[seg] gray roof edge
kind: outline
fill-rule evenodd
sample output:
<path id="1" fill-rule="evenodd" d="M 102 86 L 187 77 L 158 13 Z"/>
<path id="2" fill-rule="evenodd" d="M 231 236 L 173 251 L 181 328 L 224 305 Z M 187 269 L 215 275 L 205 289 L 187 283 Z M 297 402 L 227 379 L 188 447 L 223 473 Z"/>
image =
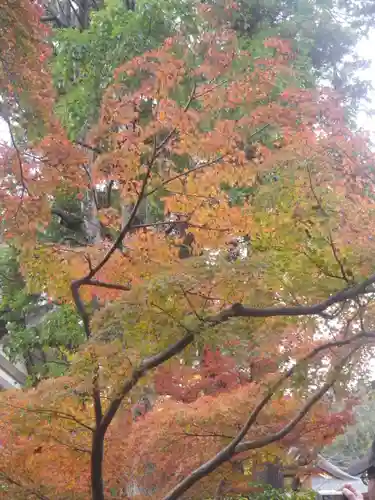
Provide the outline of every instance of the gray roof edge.
<path id="1" fill-rule="evenodd" d="M 8 389 L 14 389 L 14 386 L 7 380 L 0 375 L 0 388 L 7 390 Z"/>
<path id="2" fill-rule="evenodd" d="M 27 376 L 19 370 L 9 361 L 0 352 L 0 369 L 2 369 L 5 373 L 11 377 L 18 383 L 22 385 L 26 384 Z"/>
<path id="3" fill-rule="evenodd" d="M 349 474 L 333 464 L 322 456 L 318 454 L 317 466 L 323 470 L 323 471 L 327 472 L 337 479 L 348 480 L 352 481 L 354 480 L 358 481 L 358 477 L 353 476 Z"/>

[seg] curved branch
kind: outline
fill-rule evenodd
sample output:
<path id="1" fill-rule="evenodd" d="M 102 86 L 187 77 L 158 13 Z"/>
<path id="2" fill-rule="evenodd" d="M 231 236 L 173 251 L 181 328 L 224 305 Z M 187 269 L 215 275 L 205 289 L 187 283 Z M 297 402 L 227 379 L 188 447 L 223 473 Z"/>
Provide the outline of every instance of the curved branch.
<path id="1" fill-rule="evenodd" d="M 203 464 L 192 472 L 165 496 L 163 500 L 176 500 L 201 479 L 215 470 L 221 465 L 229 460 L 235 455 L 244 451 L 261 448 L 281 439 L 294 429 L 297 424 L 305 417 L 310 410 L 334 384 L 342 368 L 353 353 L 361 347 L 357 346 L 335 366 L 332 370 L 329 378 L 325 384 L 311 396 L 303 407 L 291 421 L 280 431 L 258 439 L 240 444 L 242 440 L 255 422 L 258 415 L 263 408 L 270 400 L 286 379 L 290 377 L 301 363 L 313 357 L 319 352 L 326 348 L 332 347 L 335 342 L 331 342 L 314 350 L 302 360 L 284 374 L 274 385 L 267 394 L 250 415 L 247 421 L 234 439 L 210 460 Z M 349 341 L 340 341 L 337 345 L 341 346 L 352 342 L 353 338 Z M 357 338 L 361 337 L 362 335 L 357 336 Z"/>
<path id="2" fill-rule="evenodd" d="M 375 273 L 368 278 L 360 283 L 346 288 L 332 295 L 327 299 L 319 303 L 312 305 L 290 306 L 275 306 L 263 308 L 259 308 L 243 305 L 239 303 L 234 304 L 221 312 L 217 315 L 206 318 L 206 321 L 215 324 L 219 324 L 235 317 L 255 317 L 262 318 L 280 316 L 297 316 L 320 315 L 333 305 L 341 303 L 348 300 L 354 300 L 360 295 L 367 293 L 375 293 L 375 290 L 366 290 L 375 283 Z"/>
<path id="3" fill-rule="evenodd" d="M 119 393 L 111 402 L 106 412 L 103 417 L 98 430 L 103 438 L 106 431 L 113 419 L 123 399 L 137 383 L 137 382 L 151 370 L 155 368 L 184 350 L 189 345 L 193 342 L 195 336 L 193 331 L 189 331 L 186 335 L 163 351 L 142 361 L 139 366 L 133 371 L 132 375 L 124 384 Z"/>

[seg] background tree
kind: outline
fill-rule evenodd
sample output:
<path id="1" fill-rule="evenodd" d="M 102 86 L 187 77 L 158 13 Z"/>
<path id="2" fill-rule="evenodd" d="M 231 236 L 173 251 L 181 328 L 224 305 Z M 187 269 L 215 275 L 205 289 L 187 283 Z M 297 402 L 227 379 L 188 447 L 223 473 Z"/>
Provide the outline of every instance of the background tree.
<path id="1" fill-rule="evenodd" d="M 354 422 L 348 426 L 344 434 L 336 438 L 334 442 L 324 450 L 325 456 L 344 469 L 349 467 L 355 460 L 364 456 L 370 448 L 374 438 L 374 421 L 373 412 L 374 402 L 371 394 L 363 393 L 359 399 L 359 404 L 354 407 Z"/>

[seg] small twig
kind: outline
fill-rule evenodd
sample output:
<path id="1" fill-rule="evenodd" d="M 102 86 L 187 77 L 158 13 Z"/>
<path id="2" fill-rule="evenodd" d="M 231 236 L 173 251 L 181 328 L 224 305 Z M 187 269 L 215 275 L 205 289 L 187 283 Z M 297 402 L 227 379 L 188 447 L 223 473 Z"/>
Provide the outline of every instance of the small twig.
<path id="1" fill-rule="evenodd" d="M 307 170 L 309 179 L 309 183 L 311 191 L 318 206 L 323 212 L 325 212 L 320 199 L 315 190 L 313 183 L 311 172 L 309 165 L 306 166 Z"/>
<path id="2" fill-rule="evenodd" d="M 222 495 L 224 492 L 224 487 L 226 483 L 225 479 L 221 479 L 219 482 L 214 495 L 214 500 L 220 500 L 223 498 Z"/>
<path id="3" fill-rule="evenodd" d="M 175 318 L 172 314 L 153 302 L 152 302 L 149 304 L 153 307 L 154 307 L 159 310 L 174 321 L 177 324 L 182 328 L 188 333 L 192 333 L 184 324 Z"/>
<path id="4" fill-rule="evenodd" d="M 56 410 L 37 407 L 33 408 L 21 407 L 8 403 L 5 405 L 15 409 L 32 413 L 45 413 L 53 415 L 57 417 L 65 420 L 69 420 L 73 421 L 84 428 L 92 432 L 94 431 L 94 428 L 78 419 L 75 416 L 68 413 Z"/>
<path id="5" fill-rule="evenodd" d="M 17 219 L 20 210 L 23 203 L 24 196 L 25 192 L 30 196 L 30 192 L 26 183 L 23 170 L 23 164 L 20 151 L 19 151 L 13 132 L 12 126 L 10 120 L 7 115 L 2 117 L 6 122 L 8 126 L 10 136 L 13 148 L 15 150 L 19 166 L 20 177 L 22 188 L 20 200 L 18 207 L 15 214 L 15 219 Z"/>
<path id="6" fill-rule="evenodd" d="M 333 240 L 332 234 L 330 230 L 328 230 L 328 239 L 334 258 L 340 269 L 341 273 L 341 279 L 345 280 L 350 285 L 353 281 L 348 278 L 347 274 L 343 265 L 338 255 L 338 252 L 335 244 Z M 322 202 L 315 190 L 313 183 L 310 167 L 307 164 L 307 169 L 309 180 L 310 188 L 312 192 L 318 206 L 320 210 L 324 213 L 326 213 L 323 207 Z"/>
<path id="7" fill-rule="evenodd" d="M 167 179 L 154 189 L 147 193 L 147 197 L 151 195 L 166 185 L 170 183 L 175 180 L 186 177 L 195 172 L 211 166 L 216 164 L 225 158 L 225 154 L 217 157 L 211 160 L 201 163 L 197 163 L 196 166 L 185 172 L 180 173 L 175 175 L 168 179 Z M 250 139 L 257 135 L 270 126 L 271 125 L 267 124 L 262 127 L 249 136 L 249 140 Z"/>
<path id="8" fill-rule="evenodd" d="M 213 165 L 217 163 L 222 160 L 225 156 L 226 155 L 222 155 L 218 157 L 209 161 L 202 163 L 198 163 L 196 166 L 189 170 L 171 177 L 163 182 L 158 186 L 153 189 L 147 193 L 147 197 L 153 194 L 166 185 L 177 179 L 185 177 L 197 171 Z"/>
<path id="9" fill-rule="evenodd" d="M 199 321 L 202 321 L 203 319 L 198 313 L 191 302 L 184 289 L 181 283 L 179 286 L 190 308 L 196 317 Z"/>
<path id="10" fill-rule="evenodd" d="M 334 243 L 331 231 L 329 231 L 329 235 L 328 238 L 332 251 L 335 260 L 339 266 L 342 275 L 342 279 L 344 279 L 348 284 L 349 286 L 352 282 L 353 284 L 353 279 L 349 279 L 346 272 L 342 262 L 338 255 L 337 249 L 335 243 Z"/>
<path id="11" fill-rule="evenodd" d="M 55 441 L 61 445 L 71 449 L 78 452 L 83 453 L 91 454 L 91 452 L 89 449 L 85 448 L 78 447 L 74 445 L 67 443 L 64 442 L 54 436 L 51 436 L 51 438 L 54 442 Z"/>
<path id="12" fill-rule="evenodd" d="M 190 290 L 185 290 L 185 293 L 189 295 L 201 297 L 203 299 L 207 302 L 224 302 L 225 300 L 225 299 L 217 297 L 215 297 L 203 294 L 199 292 L 194 292 Z"/>
<path id="13" fill-rule="evenodd" d="M 342 280 L 343 278 L 342 276 L 338 275 L 335 274 L 330 271 L 324 266 L 317 262 L 307 251 L 303 250 L 302 253 L 304 255 L 322 272 L 325 276 L 333 278 Z"/>
<path id="14" fill-rule="evenodd" d="M 233 440 L 232 439 L 236 436 L 223 434 L 215 433 L 201 433 L 203 434 L 197 433 L 188 433 L 190 432 L 179 433 L 175 432 L 177 433 L 173 433 L 173 436 L 186 437 L 202 437 L 213 438 L 211 437 L 217 438 L 221 438 Z"/>
<path id="15" fill-rule="evenodd" d="M 99 280 L 92 279 L 85 281 L 81 284 L 84 286 L 95 286 L 109 289 L 113 289 L 121 291 L 127 291 L 131 290 L 131 286 L 130 284 L 126 285 L 122 285 L 113 283 L 109 283 L 101 281 Z"/>
<path id="16" fill-rule="evenodd" d="M 177 227 L 182 224 L 186 224 L 192 228 L 203 229 L 208 231 L 223 232 L 228 232 L 232 230 L 232 228 L 226 228 L 228 229 L 211 227 L 209 226 L 196 224 L 189 222 L 189 219 L 183 220 L 171 221 L 160 221 L 152 223 L 133 225 L 131 228 L 132 230 L 137 229 L 143 229 L 161 226 L 175 226 Z"/>
<path id="17" fill-rule="evenodd" d="M 90 271 L 92 271 L 92 267 L 93 269 L 92 264 L 91 257 L 87 254 L 85 254 L 84 257 L 88 264 L 89 270 Z"/>

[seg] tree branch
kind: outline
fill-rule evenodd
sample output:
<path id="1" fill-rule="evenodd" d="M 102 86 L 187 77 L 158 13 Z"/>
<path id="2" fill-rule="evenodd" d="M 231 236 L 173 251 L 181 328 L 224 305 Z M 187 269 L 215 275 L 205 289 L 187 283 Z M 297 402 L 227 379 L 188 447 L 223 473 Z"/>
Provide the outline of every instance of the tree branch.
<path id="1" fill-rule="evenodd" d="M 92 433 L 94 428 L 78 419 L 75 416 L 68 413 L 52 409 L 36 407 L 33 408 L 21 407 L 7 403 L 5 405 L 15 409 L 32 413 L 45 413 L 50 414 L 62 419 L 66 420 L 70 420 L 76 423 Z"/>
<path id="2" fill-rule="evenodd" d="M 94 405 L 96 427 L 97 429 L 100 424 L 103 416 L 102 409 L 100 393 L 99 382 L 99 367 L 100 366 L 96 365 L 93 376 L 92 385 L 92 394 Z"/>
<path id="3" fill-rule="evenodd" d="M 184 224 L 192 228 L 203 229 L 209 231 L 224 232 L 228 232 L 232 230 L 232 228 L 226 228 L 228 229 L 220 228 L 216 228 L 204 225 L 196 224 L 192 223 L 187 219 L 180 219 L 182 220 L 170 221 L 158 221 L 153 223 L 134 225 L 131 228 L 132 230 L 137 229 L 143 229 L 162 226 L 175 226 L 176 228 L 180 225 Z"/>
<path id="4" fill-rule="evenodd" d="M 131 290 L 131 286 L 130 284 L 126 285 L 122 285 L 113 283 L 109 283 L 101 281 L 99 280 L 92 279 L 85 281 L 81 284 L 84 286 L 95 286 L 109 289 L 113 289 L 121 291 L 127 291 Z"/>
<path id="5" fill-rule="evenodd" d="M 338 376 L 348 360 L 360 347 L 357 346 L 351 350 L 349 354 L 343 358 L 340 362 L 335 365 L 331 373 L 330 378 L 323 386 L 310 397 L 304 406 L 290 422 L 279 431 L 263 438 L 260 438 L 256 440 L 246 441 L 237 446 L 235 452 L 236 454 L 253 449 L 258 449 L 280 440 L 290 433 L 294 428 L 307 414 L 310 410 L 335 383 Z"/>
<path id="6" fill-rule="evenodd" d="M 194 338 L 194 332 L 190 331 L 185 336 L 161 352 L 142 361 L 138 367 L 133 372 L 131 377 L 124 384 L 120 390 L 118 395 L 112 400 L 101 422 L 100 429 L 103 436 L 114 417 L 121 403 L 124 398 L 144 375 L 161 364 L 170 359 L 177 354 L 183 351 L 187 346 L 193 342 Z"/>
<path id="7" fill-rule="evenodd" d="M 146 189 L 152 170 L 155 161 L 164 147 L 175 133 L 177 129 L 172 129 L 167 135 L 158 145 L 155 136 L 154 141 L 154 147 L 150 158 L 147 163 L 147 171 L 143 181 L 141 189 L 136 202 L 127 222 L 122 229 L 112 246 L 103 258 L 87 275 L 84 279 L 91 279 L 101 270 L 111 257 L 118 247 L 119 248 L 125 236 L 130 230 L 139 208 L 143 199 L 146 194 Z M 184 108 L 184 111 L 187 111 L 194 97 L 195 90 L 195 86 L 194 86 L 187 103 Z M 77 280 L 78 288 L 81 280 Z"/>
<path id="8" fill-rule="evenodd" d="M 233 440 L 211 459 L 193 471 L 164 497 L 164 500 L 177 500 L 196 483 L 201 479 L 218 468 L 222 464 L 231 459 L 234 455 L 250 449 L 258 449 L 281 439 L 287 435 L 304 417 L 310 410 L 334 384 L 343 366 L 347 360 L 359 347 L 357 346 L 334 367 L 332 371 L 329 379 L 306 403 L 297 415 L 282 429 L 278 432 L 253 441 L 246 442 L 241 444 L 240 443 L 252 426 L 260 412 L 270 400 L 286 379 L 290 377 L 300 365 L 323 350 L 329 348 L 336 343 L 331 343 L 320 346 L 314 350 L 289 370 L 276 382 L 263 399 L 252 412 L 241 430 Z M 353 339 L 350 341 L 339 341 L 339 346 L 349 344 Z"/>
<path id="9" fill-rule="evenodd" d="M 92 496 L 93 500 L 104 500 L 104 495 L 102 471 L 102 467 L 104 443 L 105 434 L 124 398 L 147 372 L 171 358 L 181 351 L 194 340 L 194 336 L 193 331 L 165 350 L 143 361 L 133 372 L 131 378 L 126 381 L 120 390 L 118 395 L 112 399 L 107 410 L 93 433 L 91 460 L 91 482 Z"/>
<path id="10" fill-rule="evenodd" d="M 97 147 L 93 146 L 90 145 L 79 140 L 74 140 L 73 142 L 78 145 L 93 152 L 97 154 L 99 154 L 103 153 L 103 150 Z"/>
<path id="11" fill-rule="evenodd" d="M 206 318 L 205 321 L 215 324 L 219 324 L 235 317 L 256 317 L 260 318 L 280 316 L 297 316 L 320 315 L 333 305 L 354 299 L 360 295 L 370 292 L 374 294 L 374 290 L 368 291 L 367 288 L 375 283 L 375 273 L 368 278 L 360 283 L 346 288 L 332 295 L 324 301 L 313 305 L 289 306 L 279 306 L 260 308 L 246 306 L 239 303 L 234 304 L 216 315 Z"/>
<path id="12" fill-rule="evenodd" d="M 222 160 L 225 156 L 226 155 L 221 155 L 216 158 L 202 163 L 198 163 L 196 166 L 191 169 L 187 171 L 173 176 L 168 179 L 167 179 L 158 186 L 153 189 L 149 192 L 148 191 L 147 196 L 149 196 L 153 194 L 166 185 L 177 179 L 186 177 L 195 172 L 216 164 Z"/>
<path id="13" fill-rule="evenodd" d="M 180 178 L 186 177 L 195 172 L 216 164 L 225 158 L 225 155 L 221 155 L 216 158 L 207 161 L 202 163 L 198 163 L 195 167 L 187 171 L 173 176 L 167 179 L 154 189 L 147 193 L 147 196 L 149 196 L 156 192 L 163 187 L 171 182 Z M 262 127 L 249 136 L 249 140 L 270 126 L 267 124 Z"/>
<path id="14" fill-rule="evenodd" d="M 57 443 L 63 446 L 73 450 L 80 453 L 84 453 L 92 455 L 91 454 L 91 450 L 87 449 L 89 448 L 84 448 L 78 447 L 74 445 L 67 443 L 54 436 L 51 436 L 51 439 Z"/>
<path id="15" fill-rule="evenodd" d="M 16 153 L 17 159 L 19 166 L 20 180 L 22 188 L 19 205 L 16 212 L 15 217 L 17 219 L 19 211 L 23 203 L 24 196 L 25 192 L 30 196 L 30 192 L 25 180 L 23 169 L 23 163 L 20 151 L 17 145 L 9 117 L 5 114 L 3 118 L 7 124 L 12 145 Z"/>

